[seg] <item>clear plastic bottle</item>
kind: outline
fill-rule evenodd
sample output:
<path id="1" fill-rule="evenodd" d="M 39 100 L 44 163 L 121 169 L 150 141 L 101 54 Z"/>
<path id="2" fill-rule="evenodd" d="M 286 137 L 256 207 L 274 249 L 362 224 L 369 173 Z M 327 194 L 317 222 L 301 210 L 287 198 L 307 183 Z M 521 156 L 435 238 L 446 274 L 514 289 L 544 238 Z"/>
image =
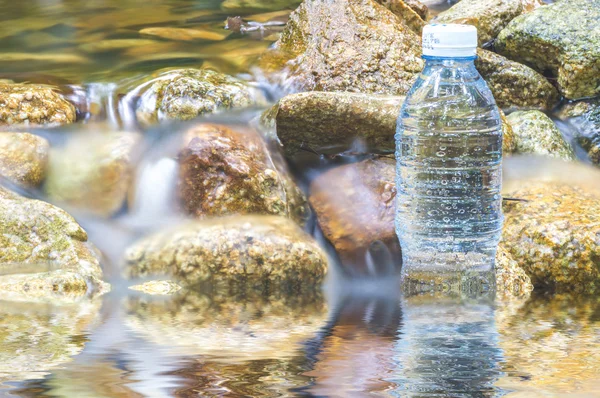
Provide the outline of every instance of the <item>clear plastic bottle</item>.
<path id="1" fill-rule="evenodd" d="M 397 190 L 396 230 L 403 252 L 403 283 L 412 290 L 449 289 L 482 291 L 494 286 L 494 261 L 503 223 L 501 189 L 502 135 L 500 114 L 491 92 L 475 67 L 477 36 L 476 28 L 466 25 L 427 25 L 423 31 L 423 57 L 426 61 L 424 69 L 408 94 L 398 120 L 396 139 Z"/>

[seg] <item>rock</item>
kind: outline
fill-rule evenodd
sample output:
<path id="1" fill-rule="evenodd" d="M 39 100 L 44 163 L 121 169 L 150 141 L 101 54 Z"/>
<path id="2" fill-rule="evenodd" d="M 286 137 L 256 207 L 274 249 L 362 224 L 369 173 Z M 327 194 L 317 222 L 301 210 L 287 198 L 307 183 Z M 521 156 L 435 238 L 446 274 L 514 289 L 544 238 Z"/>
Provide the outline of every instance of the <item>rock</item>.
<path id="1" fill-rule="evenodd" d="M 90 330 L 98 321 L 101 304 L 100 299 L 69 304 L 28 303 L 10 302 L 4 302 L 0 309 L 0 374 L 0 382 L 14 382 L 26 380 L 38 380 L 43 377 L 73 361 L 73 357 L 83 352 Z"/>
<path id="2" fill-rule="evenodd" d="M 287 156 L 292 157 L 303 149 L 317 150 L 321 153 L 341 152 L 350 148 L 357 139 L 363 141 L 371 152 L 395 152 L 394 136 L 398 117 L 404 98 L 398 97 L 336 92 L 307 92 L 285 96 L 272 108 L 263 115 L 262 122 L 267 129 L 276 130 L 276 138 L 280 141 Z M 513 152 L 513 131 L 503 117 L 504 144 L 505 153 Z"/>
<path id="3" fill-rule="evenodd" d="M 102 280 L 102 273 L 94 247 L 87 242 L 87 234 L 72 217 L 62 210 L 50 204 L 40 201 L 25 198 L 0 187 L 0 266 L 3 270 L 0 274 L 0 289 L 4 299 L 27 300 L 35 300 L 41 298 L 80 296 L 106 290 L 107 286 Z"/>
<path id="4" fill-rule="evenodd" d="M 149 82 L 145 83 L 135 91 L 145 90 L 141 95 L 136 113 L 139 122 L 148 125 L 164 120 L 189 120 L 203 114 L 215 112 L 236 107 L 246 107 L 264 103 L 264 98 L 260 92 L 252 88 L 242 81 L 233 77 L 210 70 L 186 69 L 180 69 L 161 72 Z"/>
<path id="5" fill-rule="evenodd" d="M 502 144 L 503 154 L 506 155 L 514 153 L 516 150 L 516 141 L 515 134 L 503 111 L 499 109 L 500 113 L 501 119 L 502 124 L 503 140 Z"/>
<path id="6" fill-rule="evenodd" d="M 563 0 L 537 9 L 532 12 L 516 18 L 499 34 L 495 47 L 498 52 L 507 57 L 530 66 L 546 75 L 550 73 L 557 78 L 558 87 L 561 94 L 570 99 L 594 96 L 600 94 L 600 31 L 597 27 L 600 16 L 600 0 Z"/>
<path id="7" fill-rule="evenodd" d="M 530 278 L 519 264 L 507 250 L 503 247 L 499 247 L 497 252 L 495 265 L 496 273 L 496 289 L 500 296 L 512 296 L 517 297 L 529 295 L 533 289 L 533 286 Z"/>
<path id="8" fill-rule="evenodd" d="M 157 37 L 170 40 L 185 41 L 203 40 L 210 41 L 219 41 L 225 39 L 227 36 L 227 32 L 217 32 L 205 30 L 181 28 L 167 27 L 156 27 L 152 28 L 147 28 L 140 30 L 139 34 L 143 35 Z"/>
<path id="9" fill-rule="evenodd" d="M 413 2 L 413 6 L 402 0 L 377 0 L 375 1 L 387 8 L 400 18 L 414 31 L 419 34 L 422 34 L 422 29 L 425 24 L 425 18 L 418 13 L 422 11 L 424 6 L 425 11 L 428 11 L 427 7 L 421 4 L 422 8 L 417 5 L 418 1 Z"/>
<path id="10" fill-rule="evenodd" d="M 129 289 L 151 295 L 171 295 L 176 293 L 181 290 L 181 286 L 171 281 L 165 280 L 167 281 L 152 281 L 146 282 L 142 284 L 129 287 Z"/>
<path id="11" fill-rule="evenodd" d="M 418 0 L 401 0 L 407 5 L 414 11 L 426 22 L 429 18 L 429 9 L 426 4 L 425 4 Z"/>
<path id="12" fill-rule="evenodd" d="M 478 57 L 475 63 L 478 70 L 489 86 L 500 108 L 521 108 L 547 110 L 552 109 L 559 99 L 558 91 L 540 74 L 526 66 L 507 59 L 502 56 L 486 50 L 478 49 Z"/>
<path id="13" fill-rule="evenodd" d="M 576 139 L 588 153 L 589 159 L 595 164 L 600 165 L 600 99 L 593 99 L 569 103 L 564 105 L 560 110 L 559 117 L 573 126 L 576 132 L 574 135 Z"/>
<path id="14" fill-rule="evenodd" d="M 516 153 L 529 154 L 546 155 L 566 160 L 575 160 L 573 148 L 566 142 L 561 133 L 551 119 L 543 113 L 539 111 L 531 110 L 533 111 L 520 111 L 510 114 L 507 118 L 514 132 L 516 140 Z"/>
<path id="15" fill-rule="evenodd" d="M 413 31 L 407 23 L 373 0 L 317 0 L 304 2 L 291 16 L 281 37 L 272 48 L 261 57 L 259 64 L 267 73 L 285 71 L 290 86 L 299 91 L 352 91 L 356 92 L 401 95 L 407 92 L 423 67 L 421 52 L 420 36 Z"/>
<path id="16" fill-rule="evenodd" d="M 327 270 L 327 257 L 318 244 L 295 224 L 286 218 L 274 216 L 235 216 L 227 218 L 222 218 L 196 222 L 145 238 L 126 251 L 127 271 L 129 277 L 142 277 L 160 275 L 173 277 L 182 284 L 189 285 L 210 281 L 211 286 L 232 285 L 242 288 L 263 290 L 272 288 L 311 289 L 319 286 Z"/>
<path id="17" fill-rule="evenodd" d="M 515 258 L 531 278 L 532 283 L 537 287 L 561 290 L 589 291 L 594 292 L 600 288 L 600 270 L 598 263 L 600 256 L 600 196 L 581 187 L 555 182 L 522 182 L 518 188 L 506 193 L 509 197 L 518 198 L 528 202 L 507 202 L 504 207 L 505 223 L 501 245 Z"/>
<path id="18" fill-rule="evenodd" d="M 544 4 L 539 0 L 462 0 L 446 11 L 439 14 L 433 21 L 434 23 L 445 24 L 452 23 L 473 25 L 477 28 L 479 45 L 481 46 L 495 39 L 503 28 L 512 20 L 520 15 L 531 11 Z"/>
<path id="19" fill-rule="evenodd" d="M 221 291 L 211 292 L 192 290 L 182 291 L 166 300 L 151 300 L 144 297 L 129 299 L 127 305 L 127 315 L 125 323 L 141 337 L 159 346 L 168 347 L 170 353 L 196 356 L 227 355 L 229 367 L 235 362 L 245 363 L 250 356 L 253 361 L 265 361 L 271 358 L 276 358 L 284 362 L 297 357 L 299 345 L 314 338 L 319 331 L 326 326 L 328 317 L 327 305 L 319 291 L 303 295 L 293 295 L 277 294 L 269 296 L 251 293 L 245 296 L 232 296 Z M 257 394 L 247 391 L 240 396 L 252 396 Z"/>
<path id="20" fill-rule="evenodd" d="M 368 274 L 382 271 L 369 267 L 368 254 L 383 244 L 392 254 L 389 264 L 374 264 L 378 267 L 388 267 L 387 271 L 393 269 L 395 264 L 401 264 L 398 241 L 394 228 L 395 206 L 395 160 L 391 158 L 378 158 L 335 168 L 324 173 L 315 179 L 310 186 L 310 201 L 324 235 L 334 246 L 344 267 L 351 273 Z"/>
<path id="21" fill-rule="evenodd" d="M 311 213 L 304 195 L 294 182 L 283 160 L 278 158 L 276 153 L 270 153 L 264 141 L 256 131 L 251 129 L 233 129 L 220 125 L 200 124 L 189 129 L 184 135 L 184 147 L 179 156 L 180 168 L 179 193 L 184 209 L 189 213 L 199 218 L 232 214 L 260 214 L 285 216 L 303 225 Z"/>
<path id="22" fill-rule="evenodd" d="M 5 125 L 42 125 L 49 126 L 65 124 L 74 122 L 76 118 L 76 112 L 74 106 L 61 95 L 48 86 L 30 84 L 0 83 L 0 126 Z"/>
<path id="23" fill-rule="evenodd" d="M 5 133 L 0 133 L 0 174 L 14 183 L 27 188 L 33 188 L 39 186 L 46 177 L 49 147 L 48 141 L 41 137 L 27 133 L 15 132 L 7 132 Z"/>
<path id="24" fill-rule="evenodd" d="M 298 6 L 303 0 L 225 0 L 221 5 L 222 10 L 228 13 L 244 14 L 256 12 L 261 12 L 276 11 L 287 8 L 292 9 Z"/>
<path id="25" fill-rule="evenodd" d="M 100 216 L 107 217 L 121 209 L 126 198 L 132 176 L 132 154 L 140 138 L 139 134 L 126 132 L 112 132 L 110 133 L 84 133 L 70 137 L 68 143 L 63 147 L 55 147 L 51 149 L 49 168 L 45 188 L 47 195 L 53 200 L 59 201 Z"/>

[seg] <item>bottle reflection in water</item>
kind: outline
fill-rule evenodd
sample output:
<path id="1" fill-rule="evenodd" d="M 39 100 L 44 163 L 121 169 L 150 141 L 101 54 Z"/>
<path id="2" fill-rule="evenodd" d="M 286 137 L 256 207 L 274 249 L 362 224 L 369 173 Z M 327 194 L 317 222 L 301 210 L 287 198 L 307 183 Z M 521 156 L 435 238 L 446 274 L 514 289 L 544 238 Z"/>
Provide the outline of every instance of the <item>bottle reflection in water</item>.
<path id="1" fill-rule="evenodd" d="M 440 286 L 472 290 L 484 290 L 493 285 L 493 263 L 502 228 L 501 184 L 502 137 L 500 116 L 490 90 L 474 66 L 477 36 L 475 27 L 463 25 L 431 25 L 425 27 L 423 34 L 423 51 L 426 62 L 425 68 L 407 96 L 398 121 L 397 139 L 397 202 L 396 229 L 403 251 L 404 285 L 415 287 Z"/>

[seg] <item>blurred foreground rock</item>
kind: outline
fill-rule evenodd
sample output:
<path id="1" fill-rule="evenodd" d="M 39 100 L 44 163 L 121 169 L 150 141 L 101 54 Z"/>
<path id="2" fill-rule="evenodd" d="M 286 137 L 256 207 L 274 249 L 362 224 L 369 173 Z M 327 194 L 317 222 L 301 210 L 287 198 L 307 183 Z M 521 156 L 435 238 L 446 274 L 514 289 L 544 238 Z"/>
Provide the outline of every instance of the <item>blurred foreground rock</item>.
<path id="1" fill-rule="evenodd" d="M 0 175 L 8 179 L 15 184 L 28 188 L 33 188 L 39 186 L 46 177 L 48 160 L 49 144 L 47 140 L 41 137 L 27 133 L 17 132 L 7 132 L 5 133 L 0 133 Z"/>
<path id="2" fill-rule="evenodd" d="M 508 196 L 524 200 L 527 202 L 509 202 L 504 205 L 505 223 L 501 246 L 511 253 L 531 278 L 534 286 L 548 289 L 597 292 L 600 287 L 600 269 L 598 265 L 600 260 L 600 196 L 583 188 L 556 182 L 522 182 L 517 189 L 506 192 Z"/>
<path id="3" fill-rule="evenodd" d="M 286 218 L 274 216 L 235 216 L 227 218 L 210 219 L 179 226 L 143 239 L 128 249 L 126 253 L 127 273 L 129 277 L 141 277 L 164 276 L 171 277 L 183 285 L 191 285 L 207 282 L 215 286 L 233 286 L 234 290 L 247 288 L 251 290 L 282 289 L 308 289 L 319 288 L 327 269 L 327 257 L 317 243 L 294 223 Z"/>
<path id="4" fill-rule="evenodd" d="M 282 35 L 273 48 L 269 50 L 260 58 L 259 65 L 268 73 L 283 72 L 292 88 L 299 91 L 347 91 L 399 95 L 406 94 L 422 68 L 420 36 L 412 30 L 409 24 L 373 0 L 339 0 L 335 1 L 315 0 L 304 2 L 291 16 Z"/>
<path id="5" fill-rule="evenodd" d="M 53 147 L 51 151 L 48 175 L 44 190 L 52 200 L 63 202 L 82 210 L 105 217 L 111 216 L 122 207 L 127 195 L 132 175 L 132 157 L 135 149 L 141 138 L 140 134 L 127 132 L 114 132 L 108 133 L 82 132 L 72 136 L 64 147 Z"/>
<path id="6" fill-rule="evenodd" d="M 199 218 L 237 214 L 254 214 L 281 215 L 302 224 L 306 221 L 310 212 L 305 196 L 294 182 L 283 160 L 275 153 L 271 153 L 260 135 L 254 130 L 247 127 L 229 127 L 220 125 L 202 124 L 190 128 L 184 135 L 184 147 L 179 155 L 180 169 L 179 192 L 183 206 L 187 212 Z"/>
<path id="7" fill-rule="evenodd" d="M 251 87 L 241 80 L 215 71 L 206 69 L 201 70 L 191 69 L 184 69 L 168 70 L 154 75 L 151 80 L 140 85 L 135 90 L 140 96 L 136 109 L 137 120 L 144 125 L 150 125 L 165 120 L 190 120 L 200 115 L 238 107 L 245 107 L 265 103 L 264 97 L 260 91 Z"/>
<path id="8" fill-rule="evenodd" d="M 95 248 L 87 242 L 87 234 L 72 217 L 62 210 L 45 202 L 25 198 L 0 187 L 0 270 L 0 289 L 3 299 L 22 300 L 41 300 L 55 297 L 67 299 L 105 291 L 108 287 L 102 280 L 102 273 Z"/>
<path id="9" fill-rule="evenodd" d="M 479 45 L 481 46 L 493 40 L 507 24 L 517 16 L 535 9 L 543 4 L 541 0 L 462 0 L 446 11 L 439 14 L 433 21 L 434 23 L 445 24 L 452 23 L 473 25 L 477 27 Z"/>
<path id="10" fill-rule="evenodd" d="M 545 155 L 566 160 L 575 160 L 575 155 L 573 149 L 570 144 L 566 142 L 560 131 L 552 120 L 542 112 L 533 110 L 535 111 L 520 111 L 512 113 L 506 118 L 510 124 L 515 135 L 516 153 L 527 154 Z"/>
<path id="11" fill-rule="evenodd" d="M 478 70 L 489 86 L 499 107 L 506 109 L 517 108 L 549 110 L 558 102 L 559 96 L 555 87 L 543 76 L 529 67 L 507 59 L 490 51 L 479 49 L 475 64 Z"/>
<path id="12" fill-rule="evenodd" d="M 60 94 L 55 91 L 52 87 L 32 84 L 0 83 L 0 126 L 5 125 L 37 125 L 52 126 L 65 124 L 74 122 L 76 118 L 76 112 L 75 107 Z"/>
<path id="13" fill-rule="evenodd" d="M 600 0 L 562 0 L 546 6 L 540 7 L 532 12 L 515 18 L 498 36 L 495 48 L 501 54 L 509 58 L 527 65 L 546 75 L 550 73 L 557 78 L 557 83 L 561 94 L 570 99 L 594 96 L 600 94 L 600 31 L 597 24 L 600 19 Z M 464 4 L 462 0 L 458 5 Z"/>

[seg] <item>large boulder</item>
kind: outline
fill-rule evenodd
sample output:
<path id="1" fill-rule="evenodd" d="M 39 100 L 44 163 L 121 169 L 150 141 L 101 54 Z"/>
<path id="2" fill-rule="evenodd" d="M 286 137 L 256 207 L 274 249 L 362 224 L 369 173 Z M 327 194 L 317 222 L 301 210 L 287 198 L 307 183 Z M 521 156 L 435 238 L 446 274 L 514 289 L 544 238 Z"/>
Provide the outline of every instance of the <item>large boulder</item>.
<path id="1" fill-rule="evenodd" d="M 234 216 L 227 218 L 213 219 L 191 223 L 143 239 L 128 249 L 126 253 L 127 273 L 130 277 L 165 276 L 174 278 L 183 285 L 192 285 L 210 281 L 212 286 L 228 285 L 232 284 L 240 288 L 273 289 L 285 288 L 298 289 L 311 289 L 317 287 L 322 281 L 327 269 L 327 257 L 317 243 L 294 223 L 286 218 L 274 216 Z"/>
<path id="2" fill-rule="evenodd" d="M 489 51 L 478 49 L 478 57 L 475 63 L 478 70 L 489 86 L 499 107 L 504 108 L 521 108 L 547 110 L 551 109 L 559 100 L 558 92 L 546 78 L 529 67 L 507 59 L 502 56 Z"/>
<path id="3" fill-rule="evenodd" d="M 128 192 L 133 169 L 132 158 L 135 148 L 141 137 L 136 133 L 125 132 L 93 133 L 78 134 L 71 136 L 65 146 L 61 147 L 56 146 L 51 149 L 48 174 L 45 187 L 46 194 L 53 200 L 66 203 L 81 210 L 105 217 L 110 216 L 122 208 Z"/>
<path id="4" fill-rule="evenodd" d="M 313 0 L 305 2 L 292 14 L 281 37 L 272 48 L 262 56 L 259 65 L 268 73 L 285 71 L 286 80 L 296 91 L 352 91 L 357 92 L 401 95 L 407 92 L 422 68 L 420 36 L 412 30 L 409 24 L 373 0 Z"/>
<path id="5" fill-rule="evenodd" d="M 520 111 L 509 114 L 507 118 L 511 126 L 515 136 L 516 148 L 516 153 L 527 154 L 545 155 L 566 160 L 575 160 L 574 151 L 570 144 L 566 142 L 560 131 L 552 120 L 545 114 L 539 111 L 533 110 L 531 111 Z"/>
<path id="6" fill-rule="evenodd" d="M 387 8 L 400 18 L 414 31 L 419 34 L 421 33 L 426 21 L 426 15 L 428 11 L 427 7 L 420 3 L 416 0 L 411 4 L 403 0 L 377 0 L 375 1 Z"/>
<path id="7" fill-rule="evenodd" d="M 294 182 L 283 160 L 278 158 L 277 154 L 270 152 L 262 138 L 255 130 L 240 127 L 233 129 L 223 125 L 199 124 L 184 133 L 184 147 L 179 156 L 180 168 L 179 193 L 184 209 L 189 213 L 199 218 L 237 214 L 255 214 L 278 215 L 287 217 L 301 224 L 305 222 L 310 212 L 304 195 Z"/>
<path id="8" fill-rule="evenodd" d="M 102 274 L 96 249 L 87 242 L 87 234 L 73 218 L 62 210 L 50 204 L 40 201 L 26 198 L 0 187 L 0 265 L 3 271 L 0 277 L 0 291 L 5 299 L 10 298 L 25 300 L 53 297 L 78 296 L 104 291 L 108 286 L 102 281 Z"/>
<path id="9" fill-rule="evenodd" d="M 41 137 L 27 133 L 15 132 L 7 132 L 5 133 L 0 133 L 0 175 L 6 178 L 15 184 L 29 188 L 38 187 L 45 178 L 47 172 L 48 154 L 50 147 L 48 141 Z"/>
<path id="10" fill-rule="evenodd" d="M 74 122 L 76 119 L 76 112 L 75 107 L 60 94 L 51 87 L 47 86 L 32 84 L 0 83 L 0 126 L 5 125 L 17 125 L 26 124 L 30 126 L 35 125 L 43 125 L 47 126 L 60 125 Z"/>
<path id="11" fill-rule="evenodd" d="M 575 131 L 574 135 L 576 140 L 588 153 L 589 159 L 595 164 L 600 165 L 600 99 L 594 99 L 590 100 L 584 100 L 565 104 L 560 110 L 559 117 L 571 125 Z"/>
<path id="12" fill-rule="evenodd" d="M 600 288 L 600 269 L 598 265 L 600 257 L 600 195 L 585 188 L 558 182 L 533 182 L 527 181 L 519 184 L 518 188 L 510 190 L 506 195 L 522 200 L 507 202 L 504 207 L 505 223 L 501 246 L 511 253 L 531 278 L 535 287 L 550 288 L 559 290 L 596 291 Z"/>
<path id="13" fill-rule="evenodd" d="M 238 107 L 246 107 L 264 103 L 264 98 L 261 92 L 251 87 L 242 80 L 208 69 L 189 69 L 165 70 L 154 75 L 151 80 L 143 83 L 132 91 L 141 97 L 138 99 L 135 113 L 139 122 L 145 125 L 150 125 L 163 120 L 190 120 L 200 115 Z"/>
<path id="14" fill-rule="evenodd" d="M 462 0 L 446 11 L 442 12 L 435 18 L 433 22 L 443 24 L 453 23 L 473 25 L 477 27 L 479 46 L 483 45 L 495 39 L 500 32 L 511 20 L 520 15 L 535 9 L 543 4 L 541 0 Z"/>
<path id="15" fill-rule="evenodd" d="M 561 94 L 570 99 L 594 96 L 600 94 L 600 31 L 597 24 L 600 19 L 600 0 L 563 0 L 540 8 L 532 12 L 515 18 L 498 36 L 495 47 L 498 52 L 513 60 L 526 64 L 545 74 L 551 74 L 557 78 L 557 83 Z"/>

